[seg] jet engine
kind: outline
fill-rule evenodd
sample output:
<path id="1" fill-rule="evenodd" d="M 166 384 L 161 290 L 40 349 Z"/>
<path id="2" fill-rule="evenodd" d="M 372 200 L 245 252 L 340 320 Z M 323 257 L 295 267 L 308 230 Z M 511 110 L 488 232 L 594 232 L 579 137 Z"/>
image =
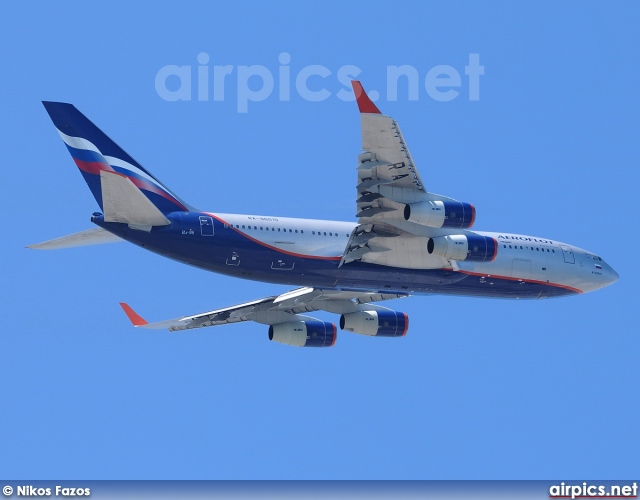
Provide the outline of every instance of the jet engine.
<path id="1" fill-rule="evenodd" d="M 305 347 L 329 347 L 334 345 L 337 337 L 336 326 L 332 323 L 317 321 L 296 321 L 271 325 L 269 328 L 269 340 L 289 345 Z"/>
<path id="2" fill-rule="evenodd" d="M 473 227 L 475 217 L 475 209 L 472 204 L 456 201 L 427 201 L 405 205 L 404 213 L 404 219 L 411 222 L 436 228 L 447 227 L 465 229 Z"/>
<path id="3" fill-rule="evenodd" d="M 470 235 L 449 235 L 432 238 L 427 241 L 427 250 L 429 254 L 433 254 L 450 259 L 463 261 L 464 260 L 481 262 L 492 261 L 495 259 L 498 248 L 498 244 L 494 238 L 474 234 Z"/>
<path id="4" fill-rule="evenodd" d="M 360 311 L 341 315 L 340 324 L 341 329 L 364 335 L 373 336 L 395 337 L 404 336 L 407 331 L 409 322 L 406 314 L 399 312 L 387 310 L 373 310 L 369 311 Z"/>

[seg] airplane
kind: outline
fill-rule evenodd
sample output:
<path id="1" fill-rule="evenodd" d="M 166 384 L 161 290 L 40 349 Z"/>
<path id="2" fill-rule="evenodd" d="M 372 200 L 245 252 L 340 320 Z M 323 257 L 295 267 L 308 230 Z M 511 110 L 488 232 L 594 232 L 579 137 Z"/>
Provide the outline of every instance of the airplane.
<path id="1" fill-rule="evenodd" d="M 377 304 L 384 301 L 418 295 L 441 294 L 504 298 L 533 299 L 567 296 L 593 291 L 614 283 L 620 277 L 600 256 L 572 245 L 545 238 L 499 232 L 472 231 L 476 213 L 473 205 L 427 191 L 396 120 L 382 114 L 366 93 L 359 81 L 352 82 L 361 120 L 362 150 L 357 159 L 357 222 L 203 212 L 186 203 L 123 150 L 70 103 L 42 102 L 101 209 L 90 220 L 98 227 L 29 247 L 39 249 L 56 249 L 126 240 L 152 252 L 205 270 L 246 279 L 298 287 L 285 293 L 162 322 L 148 323 L 126 303 L 120 304 L 134 327 L 178 331 L 248 321 L 267 325 L 269 340 L 299 347 L 328 347 L 336 344 L 337 325 L 306 315 L 317 310 L 339 315 L 340 329 L 367 336 L 402 337 L 408 332 L 408 315 Z"/>

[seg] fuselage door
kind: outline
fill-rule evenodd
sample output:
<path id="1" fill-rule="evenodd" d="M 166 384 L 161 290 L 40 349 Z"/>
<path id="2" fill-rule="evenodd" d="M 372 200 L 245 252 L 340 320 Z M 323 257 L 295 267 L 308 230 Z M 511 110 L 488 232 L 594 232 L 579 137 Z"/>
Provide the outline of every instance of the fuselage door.
<path id="1" fill-rule="evenodd" d="M 239 254 L 235 252 L 232 252 L 230 258 L 229 256 L 226 260 L 226 264 L 232 266 L 239 266 L 240 262 Z"/>
<path id="2" fill-rule="evenodd" d="M 573 252 L 570 247 L 563 245 L 559 245 L 562 250 L 563 256 L 565 263 L 574 264 L 575 264 L 575 258 Z"/>
<path id="3" fill-rule="evenodd" d="M 273 261 L 271 265 L 271 269 L 278 270 L 291 270 L 295 267 L 295 262 L 293 260 L 281 259 L 276 260 L 278 261 Z"/>
<path id="4" fill-rule="evenodd" d="M 200 226 L 202 236 L 214 236 L 214 228 L 213 221 L 212 217 L 208 216 L 199 216 Z"/>

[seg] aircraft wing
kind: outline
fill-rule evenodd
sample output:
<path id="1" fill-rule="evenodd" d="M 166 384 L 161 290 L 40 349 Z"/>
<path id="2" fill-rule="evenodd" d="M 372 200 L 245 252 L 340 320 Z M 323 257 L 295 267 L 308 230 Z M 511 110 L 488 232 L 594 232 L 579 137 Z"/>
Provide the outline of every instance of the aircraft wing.
<path id="1" fill-rule="evenodd" d="M 409 296 L 406 295 L 371 292 L 356 292 L 329 290 L 303 287 L 285 293 L 281 295 L 268 297 L 236 305 L 189 316 L 149 324 L 126 303 L 119 303 L 134 326 L 151 329 L 167 329 L 171 331 L 179 331 L 246 321 L 252 321 L 263 324 L 274 325 L 285 323 L 304 321 L 318 321 L 301 313 L 321 310 L 337 314 L 345 314 L 353 312 L 374 310 L 389 311 L 383 307 L 374 305 L 370 303 Z"/>
<path id="2" fill-rule="evenodd" d="M 368 96 L 359 81 L 352 82 L 361 116 L 362 140 L 362 147 L 363 153 L 359 155 L 358 191 L 361 196 L 367 193 L 379 192 L 380 187 L 385 187 L 382 194 L 386 198 L 402 203 L 415 201 L 416 195 L 424 194 L 426 191 L 397 122 L 390 117 L 382 114 Z M 368 205 L 358 208 L 369 209 Z"/>
<path id="3" fill-rule="evenodd" d="M 362 136 L 362 153 L 358 155 L 357 208 L 358 226 L 353 230 L 339 266 L 355 261 L 360 261 L 393 266 L 424 268 L 442 266 L 437 258 L 430 263 L 424 261 L 422 249 L 426 244 L 428 237 L 434 234 L 433 229 L 404 220 L 406 204 L 435 199 L 445 198 L 427 192 L 397 122 L 390 117 L 383 115 L 365 92 L 359 81 L 352 81 L 353 87 L 360 113 Z"/>

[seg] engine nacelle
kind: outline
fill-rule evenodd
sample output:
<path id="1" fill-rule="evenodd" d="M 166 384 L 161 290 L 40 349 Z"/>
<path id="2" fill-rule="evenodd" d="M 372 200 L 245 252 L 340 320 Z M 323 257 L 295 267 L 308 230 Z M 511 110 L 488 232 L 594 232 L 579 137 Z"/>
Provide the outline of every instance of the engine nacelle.
<path id="1" fill-rule="evenodd" d="M 463 260 L 483 262 L 489 261 L 493 261 L 497 255 L 498 245 L 494 238 L 474 234 L 472 235 L 447 235 L 428 239 L 427 248 L 428 253 L 438 255 L 450 259 L 463 261 Z"/>
<path id="2" fill-rule="evenodd" d="M 372 336 L 397 337 L 406 335 L 409 323 L 407 315 L 401 312 L 382 310 L 380 311 L 372 310 L 370 311 L 360 311 L 341 315 L 340 322 L 340 329 L 349 331 L 360 334 Z"/>
<path id="3" fill-rule="evenodd" d="M 465 229 L 473 227 L 475 219 L 475 209 L 472 204 L 456 201 L 427 201 L 423 202 L 415 203 L 405 205 L 404 214 L 405 220 L 430 227 L 438 228 L 445 227 Z"/>
<path id="4" fill-rule="evenodd" d="M 289 345 L 305 347 L 329 347 L 334 345 L 337 338 L 336 326 L 331 323 L 319 321 L 296 321 L 271 325 L 269 328 L 269 340 Z"/>

